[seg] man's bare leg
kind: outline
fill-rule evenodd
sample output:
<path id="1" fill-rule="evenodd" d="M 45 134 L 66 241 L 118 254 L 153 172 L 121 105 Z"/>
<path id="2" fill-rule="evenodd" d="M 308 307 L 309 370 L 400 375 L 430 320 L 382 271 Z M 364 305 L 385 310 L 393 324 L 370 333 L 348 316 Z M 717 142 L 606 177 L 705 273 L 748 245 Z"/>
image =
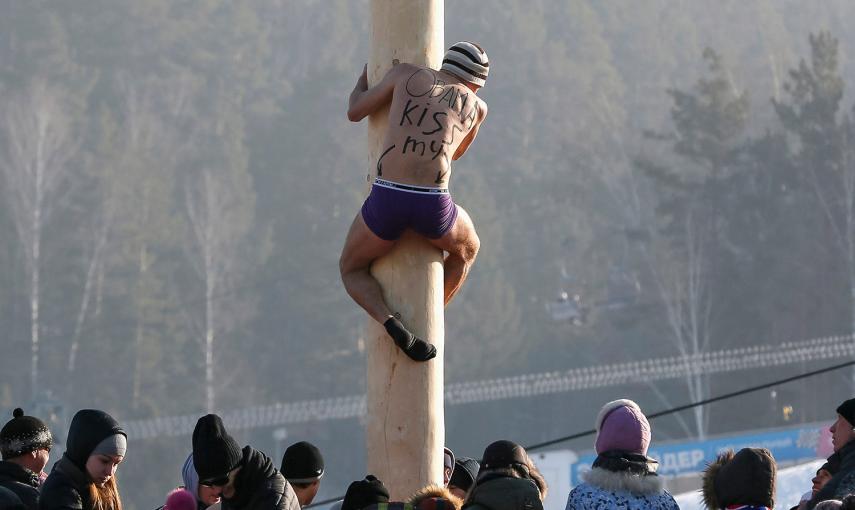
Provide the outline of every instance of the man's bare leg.
<path id="1" fill-rule="evenodd" d="M 414 361 L 426 361 L 436 356 L 436 350 L 434 346 L 410 333 L 392 313 L 385 301 L 379 283 L 370 272 L 372 262 L 386 254 L 393 248 L 395 242 L 381 239 L 368 228 L 363 219 L 361 213 L 357 213 L 348 233 L 340 259 L 340 270 L 342 281 L 348 294 L 375 320 L 383 325 L 396 344 Z"/>
<path id="2" fill-rule="evenodd" d="M 475 230 L 473 222 L 467 212 L 461 206 L 456 206 L 458 210 L 458 215 L 455 223 L 449 231 L 438 239 L 429 240 L 432 244 L 448 253 L 444 261 L 444 300 L 446 307 L 460 289 L 468 274 L 480 248 L 480 240 Z"/>

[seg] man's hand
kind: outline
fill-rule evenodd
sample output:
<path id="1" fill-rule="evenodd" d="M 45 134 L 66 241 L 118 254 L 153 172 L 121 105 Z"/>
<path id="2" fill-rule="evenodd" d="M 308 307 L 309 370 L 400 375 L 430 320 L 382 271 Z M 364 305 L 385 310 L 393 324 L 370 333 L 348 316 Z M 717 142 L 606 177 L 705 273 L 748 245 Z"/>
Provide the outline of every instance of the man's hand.
<path id="1" fill-rule="evenodd" d="M 407 72 L 413 72 L 416 67 L 405 64 L 394 65 L 379 82 L 369 89 L 367 81 L 367 64 L 366 64 L 349 99 L 348 118 L 355 123 L 390 103 L 396 82 Z"/>

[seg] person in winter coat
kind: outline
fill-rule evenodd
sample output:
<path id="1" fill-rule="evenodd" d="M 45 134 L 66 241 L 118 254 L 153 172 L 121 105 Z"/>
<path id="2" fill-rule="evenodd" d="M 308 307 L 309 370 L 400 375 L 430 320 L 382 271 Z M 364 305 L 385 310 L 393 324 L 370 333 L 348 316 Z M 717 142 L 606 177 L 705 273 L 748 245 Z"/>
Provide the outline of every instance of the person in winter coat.
<path id="1" fill-rule="evenodd" d="M 657 474 L 658 462 L 646 456 L 651 438 L 651 429 L 648 421 L 638 405 L 630 400 L 623 399 L 606 403 L 598 414 L 595 425 L 597 433 L 595 444 L 597 455 L 591 470 L 582 474 L 583 482 L 570 491 L 565 510 L 602 510 L 618 508 L 629 510 L 675 510 L 679 508 L 672 496 L 663 487 L 663 481 Z"/>
<path id="2" fill-rule="evenodd" d="M 318 492 L 324 472 L 324 461 L 320 450 L 314 445 L 305 441 L 300 441 L 288 447 L 283 454 L 280 471 L 295 491 L 301 507 L 311 504 Z"/>
<path id="3" fill-rule="evenodd" d="M 26 510 L 26 507 L 17 495 L 9 489 L 8 489 L 0 485 L 0 510 Z"/>
<path id="4" fill-rule="evenodd" d="M 471 488 L 474 485 L 480 466 L 477 460 L 466 457 L 460 457 L 455 460 L 455 465 L 451 477 L 447 486 L 450 492 L 462 500 L 466 499 Z"/>
<path id="5" fill-rule="evenodd" d="M 116 420 L 101 410 L 84 409 L 76 413 L 72 420 L 66 442 L 66 450 L 60 460 L 56 462 L 42 487 L 39 503 L 39 510 L 123 510 L 117 481 L 115 476 L 117 467 L 124 459 L 127 447 L 127 436 Z"/>
<path id="6" fill-rule="evenodd" d="M 370 506 L 375 505 L 389 503 L 390 497 L 389 492 L 381 480 L 370 474 L 368 474 L 364 479 L 355 481 L 350 484 L 347 490 L 341 505 L 340 510 L 361 510 Z"/>
<path id="7" fill-rule="evenodd" d="M 836 474 L 840 466 L 839 454 L 833 453 L 821 467 L 817 470 L 815 476 L 811 479 L 812 485 L 811 489 L 801 496 L 800 503 L 789 510 L 805 510 L 812 497 L 821 490 L 830 479 Z"/>
<path id="8" fill-rule="evenodd" d="M 538 482 L 533 479 L 531 468 L 533 464 L 523 448 L 512 441 L 502 440 L 490 444 L 485 449 L 476 481 L 463 505 L 463 510 L 543 510 L 542 500 L 545 495 L 546 484 L 541 476 Z"/>
<path id="9" fill-rule="evenodd" d="M 744 448 L 735 454 L 732 450 L 724 451 L 704 470 L 702 492 L 704 503 L 709 510 L 732 508 L 743 508 L 747 510 L 771 510 L 774 505 L 776 471 L 776 463 L 771 453 L 765 448 Z"/>
<path id="10" fill-rule="evenodd" d="M 194 495 L 197 503 L 197 510 L 203 510 L 221 501 L 219 488 L 206 486 L 199 483 L 199 477 L 197 472 L 193 463 L 193 453 L 188 455 L 182 468 L 182 477 L 185 489 L 189 492 Z"/>
<path id="11" fill-rule="evenodd" d="M 198 420 L 192 436 L 193 452 L 193 462 L 200 481 L 200 485 L 217 489 L 222 498 L 221 505 L 222 510 L 301 510 L 294 490 L 265 454 L 246 445 L 242 450 L 233 438 L 227 432 L 219 416 L 209 413 Z"/>
<path id="12" fill-rule="evenodd" d="M 844 401 L 836 410 L 838 416 L 829 429 L 832 435 L 832 442 L 834 450 L 840 457 L 840 467 L 837 473 L 812 497 L 807 506 L 807 510 L 812 510 L 818 502 L 834 499 L 840 500 L 847 495 L 855 493 L 855 440 L 855 402 L 855 398 Z"/>
<path id="13" fill-rule="evenodd" d="M 49 429 L 40 419 L 25 415 L 22 409 L 16 408 L 13 412 L 13 419 L 6 423 L 0 432 L 0 454 L 3 460 L 0 464 L 0 487 L 4 487 L 14 492 L 28 510 L 38 510 L 39 489 L 42 481 L 42 473 L 49 459 L 49 453 L 53 445 L 53 440 Z"/>

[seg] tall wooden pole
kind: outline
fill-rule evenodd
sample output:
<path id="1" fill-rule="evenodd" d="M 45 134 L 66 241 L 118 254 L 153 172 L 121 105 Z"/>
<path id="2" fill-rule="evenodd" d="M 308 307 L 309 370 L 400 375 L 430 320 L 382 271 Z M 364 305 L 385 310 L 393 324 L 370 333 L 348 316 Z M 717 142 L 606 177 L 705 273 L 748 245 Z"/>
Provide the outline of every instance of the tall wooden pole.
<path id="1" fill-rule="evenodd" d="M 368 471 L 381 479 L 390 491 L 393 500 L 402 500 L 429 483 L 442 483 L 444 431 L 443 383 L 444 335 L 443 274 L 441 252 L 413 233 L 407 232 L 389 255 L 374 262 L 371 271 L 381 284 L 387 305 L 402 316 L 402 321 L 414 334 L 437 346 L 438 356 L 425 364 L 411 361 L 395 345 L 382 326 L 369 319 L 365 335 L 368 353 L 366 438 Z M 444 0 L 371 0 L 371 45 L 368 66 L 369 86 L 378 82 L 396 61 L 439 68 L 444 50 Z M 369 172 L 373 178 L 388 119 L 388 110 L 369 117 Z"/>

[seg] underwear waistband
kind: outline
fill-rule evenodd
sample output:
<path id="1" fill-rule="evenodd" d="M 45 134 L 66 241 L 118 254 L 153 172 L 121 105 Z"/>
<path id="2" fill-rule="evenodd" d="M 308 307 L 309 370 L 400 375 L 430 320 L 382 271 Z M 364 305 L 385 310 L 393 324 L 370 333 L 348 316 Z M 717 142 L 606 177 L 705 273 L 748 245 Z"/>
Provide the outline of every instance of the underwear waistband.
<path id="1" fill-rule="evenodd" d="M 424 187 L 398 183 L 378 178 L 375 178 L 373 184 L 382 187 L 414 193 L 429 194 L 448 194 L 449 192 L 448 188 L 444 188 Z"/>

